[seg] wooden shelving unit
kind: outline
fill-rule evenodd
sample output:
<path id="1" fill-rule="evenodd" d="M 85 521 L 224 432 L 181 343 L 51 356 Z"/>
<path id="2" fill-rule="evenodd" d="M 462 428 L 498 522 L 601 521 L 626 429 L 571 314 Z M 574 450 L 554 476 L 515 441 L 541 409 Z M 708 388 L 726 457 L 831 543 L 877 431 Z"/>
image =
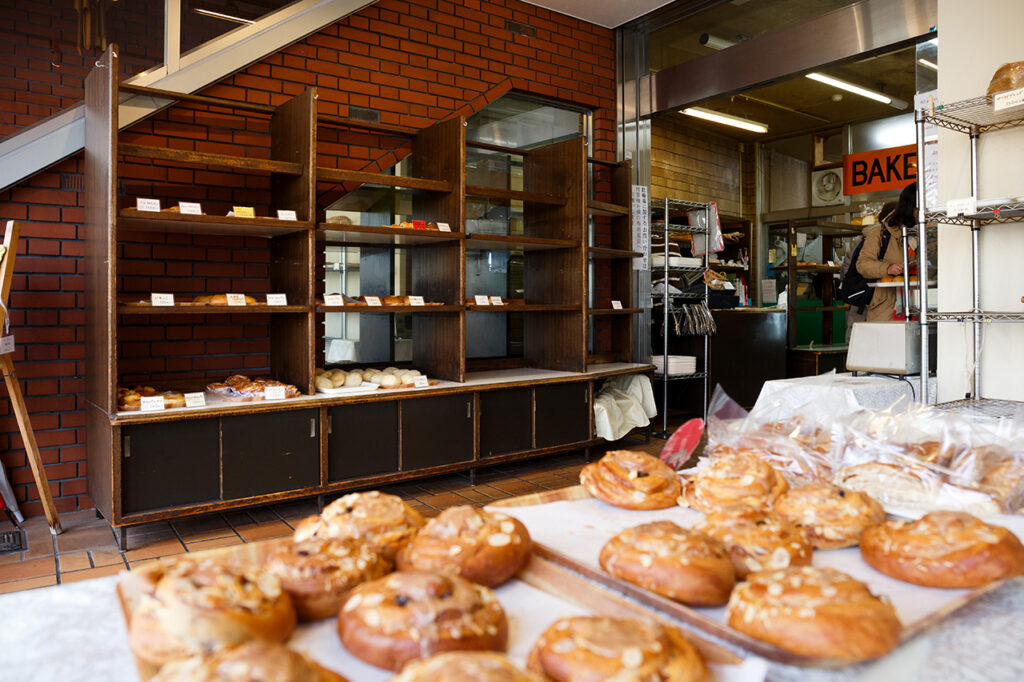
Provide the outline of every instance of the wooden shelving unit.
<path id="1" fill-rule="evenodd" d="M 586 247 L 588 161 L 582 136 L 525 151 L 468 143 L 522 158 L 522 186 L 515 189 L 467 183 L 464 121 L 456 116 L 418 131 L 316 115 L 316 91 L 309 90 L 275 107 L 153 91 L 200 107 L 212 105 L 240 116 L 262 117 L 268 132 L 268 159 L 173 149 L 119 140 L 117 58 L 112 47 L 86 80 L 87 288 L 87 408 L 89 492 L 98 509 L 115 527 L 356 488 L 594 445 L 591 403 L 599 381 L 604 377 L 650 370 L 649 364 L 632 364 L 632 307 L 628 164 L 597 163 L 615 176 L 610 202 L 591 204 L 590 212 L 610 214 L 614 227 L 605 243 Z M 212 397 L 207 406 L 146 412 L 118 412 L 117 386 L 142 381 L 160 389 L 197 390 L 226 376 L 222 358 L 201 359 L 177 376 L 178 358 L 168 350 L 158 374 L 146 374 L 149 358 L 123 354 L 131 340 L 163 327 L 181 338 L 202 337 L 213 327 L 229 337 L 222 350 L 230 360 L 234 345 L 256 347 L 269 366 L 251 371 L 295 385 L 303 395 L 291 400 L 232 403 Z M 412 365 L 436 382 L 429 387 L 345 397 L 315 393 L 315 367 L 323 364 L 325 315 L 336 313 L 411 317 Z M 164 244 L 176 232 L 215 248 L 239 248 L 257 264 L 238 266 L 258 292 L 287 294 L 287 305 L 158 307 L 125 303 L 124 294 L 143 301 L 151 292 L 132 289 L 142 260 L 128 247 Z M 132 184 L 139 162 L 262 177 L 267 190 L 238 204 L 256 203 L 257 218 L 140 211 L 124 204 L 133 197 L 117 196 Z M 395 277 L 360 278 L 360 295 L 415 295 L 439 306 L 323 306 L 328 246 L 363 247 L 382 263 L 402 259 L 401 291 L 391 291 Z M 402 194 L 413 220 L 450 225 L 449 232 L 327 222 L 316 197 L 317 184 L 369 185 Z M 406 176 L 317 166 L 318 134 L 333 126 L 409 137 L 412 151 Z M 522 259 L 522 303 L 494 306 L 467 305 L 466 257 L 492 251 Z M 466 360 L 467 313 L 504 314 L 522 330 L 521 354 Z M 467 196 L 522 205 L 522 226 L 501 235 L 466 233 Z M 604 299 L 588 306 L 588 267 L 596 263 L 612 274 L 612 289 L 625 308 L 613 311 Z M 586 333 L 590 320 L 609 321 L 614 333 L 608 352 L 588 353 Z M 194 263 L 175 265 L 176 271 L 198 273 L 192 281 L 231 285 L 198 256 Z M 296 221 L 273 218 L 278 210 L 295 211 Z M 229 202 L 233 188 L 211 187 Z"/>

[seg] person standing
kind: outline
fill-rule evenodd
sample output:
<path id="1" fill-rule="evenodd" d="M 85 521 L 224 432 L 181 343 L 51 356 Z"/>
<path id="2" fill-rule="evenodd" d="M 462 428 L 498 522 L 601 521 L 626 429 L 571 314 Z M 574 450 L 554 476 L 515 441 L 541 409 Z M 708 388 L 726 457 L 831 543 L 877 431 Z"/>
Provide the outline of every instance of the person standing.
<path id="1" fill-rule="evenodd" d="M 892 214 L 868 230 L 856 264 L 857 271 L 866 279 L 878 281 L 887 275 L 898 276 L 903 274 L 903 251 L 902 226 L 910 227 L 916 224 L 917 214 L 917 183 L 913 182 L 902 190 L 896 208 Z M 866 313 L 866 322 L 892 321 L 897 295 L 896 287 L 875 288 Z M 887 230 L 890 237 L 884 253 L 881 252 L 883 230 Z"/>
<path id="2" fill-rule="evenodd" d="M 867 304 L 858 306 L 853 304 L 846 312 L 846 323 L 845 342 L 849 344 L 853 323 L 866 321 Z M 888 201 L 883 206 L 879 215 L 879 223 L 863 227 L 861 239 L 866 238 L 867 234 L 876 225 L 888 219 L 897 207 L 897 201 Z M 850 267 L 853 267 L 853 254 L 856 249 L 856 242 L 849 247 L 841 265 L 839 282 L 845 278 Z"/>

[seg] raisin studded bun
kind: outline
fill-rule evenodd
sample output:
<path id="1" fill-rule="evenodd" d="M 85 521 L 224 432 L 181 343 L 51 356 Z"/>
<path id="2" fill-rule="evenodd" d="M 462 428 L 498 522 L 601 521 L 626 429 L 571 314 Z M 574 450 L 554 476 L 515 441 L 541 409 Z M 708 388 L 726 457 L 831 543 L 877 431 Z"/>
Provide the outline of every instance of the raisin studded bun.
<path id="1" fill-rule="evenodd" d="M 322 667 L 304 655 L 280 644 L 261 641 L 254 641 L 222 650 L 210 655 L 201 655 L 169 663 L 161 668 L 158 674 L 151 678 L 149 682 L 347 682 L 346 678 Z"/>
<path id="2" fill-rule="evenodd" d="M 602 680 L 688 682 L 699 682 L 708 679 L 708 670 L 699 653 L 678 628 L 646 621 L 601 617 L 572 617 L 558 620 L 542 634 L 529 655 L 528 668 L 544 675 L 556 682 L 594 682 Z"/>
<path id="3" fill-rule="evenodd" d="M 734 590 L 727 608 L 728 625 L 736 630 L 802 656 L 858 661 L 876 658 L 889 652 L 898 644 L 902 626 L 891 604 L 873 595 L 864 584 L 835 569 L 811 567 L 795 567 L 778 571 L 764 571 L 752 574 Z"/>
<path id="4" fill-rule="evenodd" d="M 730 452 L 718 456 L 688 479 L 683 486 L 682 502 L 687 506 L 706 513 L 737 507 L 750 508 L 767 508 L 789 488 L 788 484 L 780 472 L 753 454 L 742 452 Z"/>
<path id="5" fill-rule="evenodd" d="M 607 453 L 598 461 L 584 466 L 580 473 L 580 483 L 594 496 L 613 506 L 634 510 L 660 509 L 675 506 L 681 490 L 681 481 L 675 471 L 659 459 L 646 453 L 627 450 L 615 450 Z"/>
<path id="6" fill-rule="evenodd" d="M 752 509 L 734 509 L 709 514 L 694 528 L 722 542 L 726 548 L 735 568 L 737 577 L 742 580 L 750 573 L 762 570 L 774 570 L 796 566 L 811 565 L 812 548 L 803 531 L 780 515 L 772 511 Z"/>
<path id="7" fill-rule="evenodd" d="M 297 524 L 293 538 L 298 542 L 314 537 L 333 537 L 362 539 L 376 548 L 389 559 L 393 559 L 398 550 L 407 543 L 424 523 L 422 516 L 403 501 L 400 497 L 375 491 L 348 494 L 339 498 L 324 508 L 319 516 L 310 516 Z"/>
<path id="8" fill-rule="evenodd" d="M 338 618 L 338 631 L 342 644 L 353 655 L 377 667 L 398 671 L 409 661 L 446 651 L 463 650 L 505 650 L 507 639 L 507 623 L 504 611 L 491 590 L 454 575 L 421 571 L 402 571 L 355 588 L 343 603 Z"/>
<path id="9" fill-rule="evenodd" d="M 492 652 L 478 651 L 460 651 L 439 654 L 428 659 L 410 662 L 391 682 L 545 682 L 545 679 L 531 672 L 523 671 L 509 661 L 504 655 Z"/>
<path id="10" fill-rule="evenodd" d="M 981 586 L 993 581 L 1021 574 L 1024 570 L 1024 546 L 1014 534 L 1003 527 L 987 524 L 975 517 L 961 512 L 938 511 L 929 513 L 917 521 L 887 521 L 866 530 L 861 539 L 861 553 L 865 561 L 875 569 L 899 580 L 928 587 L 947 588 L 964 588 Z"/>
<path id="11" fill-rule="evenodd" d="M 142 596 L 132 615 L 129 634 L 132 648 L 138 657 L 156 665 L 256 639 L 282 643 L 291 636 L 296 624 L 296 613 L 290 599 L 275 576 L 265 571 L 244 570 L 217 561 L 182 558 L 170 565 L 147 574 L 151 589 Z"/>
<path id="12" fill-rule="evenodd" d="M 689 604 L 705 606 L 721 605 L 726 602 L 735 583 L 735 570 L 725 547 L 717 540 L 701 532 L 685 529 L 669 521 L 657 521 L 624 530 L 607 542 L 602 549 L 599 558 L 601 567 L 612 575 L 672 599 Z"/>
<path id="13" fill-rule="evenodd" d="M 879 503 L 864 493 L 850 491 L 825 483 L 813 483 L 790 490 L 775 503 L 774 510 L 798 526 L 804 528 L 812 545 L 820 549 L 832 549 L 857 545 L 863 531 L 868 527 L 882 522 L 885 518 L 885 512 Z"/>
<path id="14" fill-rule="evenodd" d="M 265 569 L 278 577 L 284 590 L 291 596 L 300 620 L 309 621 L 336 616 L 343 597 L 356 585 L 384 576 L 393 569 L 392 562 L 367 543 L 351 538 L 314 538 L 300 542 L 293 542 L 276 550 L 267 560 Z"/>
<path id="15" fill-rule="evenodd" d="M 450 571 L 471 581 L 490 587 L 496 587 L 512 577 L 530 559 L 531 541 L 526 527 L 518 520 L 499 513 L 492 513 L 467 505 L 448 508 L 429 521 L 397 555 L 397 565 L 400 570 Z"/>

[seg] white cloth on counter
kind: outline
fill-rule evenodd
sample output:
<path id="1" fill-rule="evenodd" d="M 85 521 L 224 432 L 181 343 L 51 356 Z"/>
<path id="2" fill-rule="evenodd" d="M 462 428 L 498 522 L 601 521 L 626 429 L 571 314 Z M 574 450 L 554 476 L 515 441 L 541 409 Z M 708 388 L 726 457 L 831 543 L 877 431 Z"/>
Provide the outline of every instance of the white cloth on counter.
<path id="1" fill-rule="evenodd" d="M 333 338 L 327 340 L 326 364 L 349 362 L 358 362 L 358 351 L 356 342 L 348 339 Z"/>
<path id="2" fill-rule="evenodd" d="M 621 438 L 634 428 L 648 426 L 651 418 L 658 415 L 650 379 L 645 375 L 632 374 L 614 377 L 606 380 L 594 402 L 595 431 L 597 436 L 612 442 Z"/>

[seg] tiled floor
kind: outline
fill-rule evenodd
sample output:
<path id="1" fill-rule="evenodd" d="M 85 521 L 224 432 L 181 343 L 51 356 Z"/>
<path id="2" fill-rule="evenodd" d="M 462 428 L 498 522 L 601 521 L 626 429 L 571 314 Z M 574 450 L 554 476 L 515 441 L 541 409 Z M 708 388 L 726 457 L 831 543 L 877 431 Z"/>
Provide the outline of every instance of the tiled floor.
<path id="1" fill-rule="evenodd" d="M 288 535 L 296 521 L 317 512 L 315 499 L 300 501 L 131 527 L 128 532 L 128 550 L 121 552 L 117 546 L 116 535 L 108 523 L 89 510 L 61 514 L 63 533 L 53 537 L 43 517 L 31 517 L 24 524 L 28 542 L 26 551 L 0 554 L 0 594 L 104 576 L 165 556 L 227 546 Z M 495 500 L 578 484 L 579 469 L 585 464 L 583 451 L 569 453 L 477 470 L 476 485 L 471 485 L 468 472 L 382 487 L 383 491 L 399 495 L 426 516 L 432 516 L 450 506 L 469 504 L 483 506 Z M 657 454 L 665 441 L 653 439 L 646 445 L 641 437 L 617 445 Z M 12 529 L 8 521 L 2 521 L 0 531 Z"/>

